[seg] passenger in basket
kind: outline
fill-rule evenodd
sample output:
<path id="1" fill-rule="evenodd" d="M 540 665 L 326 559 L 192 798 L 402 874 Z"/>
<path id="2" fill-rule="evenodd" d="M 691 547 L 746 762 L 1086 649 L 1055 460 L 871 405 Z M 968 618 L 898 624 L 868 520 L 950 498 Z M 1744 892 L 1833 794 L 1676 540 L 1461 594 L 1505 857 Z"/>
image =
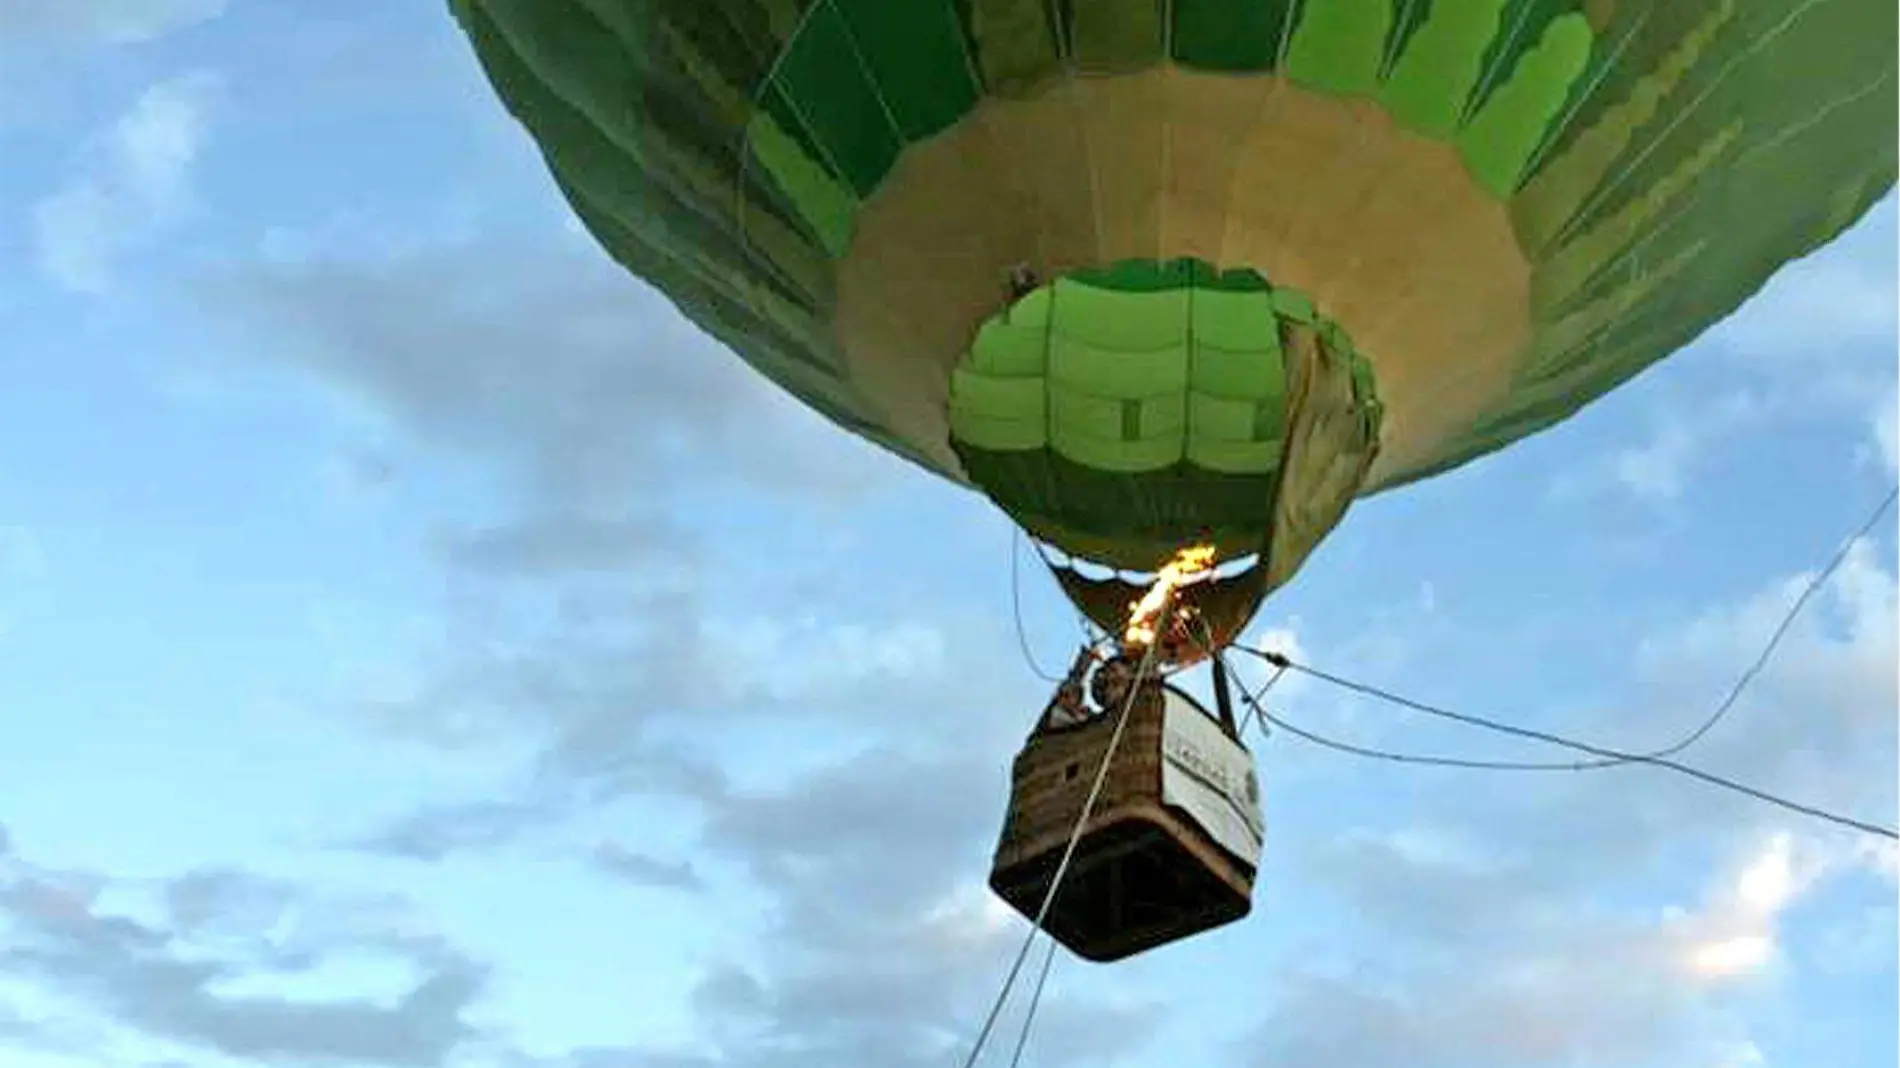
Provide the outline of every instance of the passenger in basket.
<path id="1" fill-rule="evenodd" d="M 1058 729 L 1085 724 L 1096 714 L 1087 705 L 1084 695 L 1083 679 L 1095 658 L 1094 651 L 1085 645 L 1079 652 L 1067 675 L 1060 684 L 1044 716 L 1045 726 L 1050 729 Z"/>
<path id="2" fill-rule="evenodd" d="M 1119 653 L 1106 661 L 1095 673 L 1091 688 L 1096 705 L 1107 715 L 1119 716 L 1127 701 L 1139 670 L 1137 664 L 1124 653 Z"/>

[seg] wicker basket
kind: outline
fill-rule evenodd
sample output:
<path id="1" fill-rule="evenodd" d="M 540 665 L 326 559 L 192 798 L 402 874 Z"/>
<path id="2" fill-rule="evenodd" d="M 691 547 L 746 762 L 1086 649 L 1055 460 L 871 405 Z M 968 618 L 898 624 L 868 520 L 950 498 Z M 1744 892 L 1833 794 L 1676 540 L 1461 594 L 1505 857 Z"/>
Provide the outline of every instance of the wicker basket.
<path id="1" fill-rule="evenodd" d="M 1084 959 L 1106 963 L 1243 918 L 1250 911 L 1255 867 L 1223 848 L 1187 813 L 1163 802 L 1163 738 L 1166 710 L 1161 683 L 1142 686 L 1103 787 L 1043 928 L 1054 938 Z M 990 875 L 990 888 L 1033 922 L 1083 806 L 1115 728 L 1113 713 L 1076 727 L 1037 730 L 1014 761 L 1010 804 Z"/>

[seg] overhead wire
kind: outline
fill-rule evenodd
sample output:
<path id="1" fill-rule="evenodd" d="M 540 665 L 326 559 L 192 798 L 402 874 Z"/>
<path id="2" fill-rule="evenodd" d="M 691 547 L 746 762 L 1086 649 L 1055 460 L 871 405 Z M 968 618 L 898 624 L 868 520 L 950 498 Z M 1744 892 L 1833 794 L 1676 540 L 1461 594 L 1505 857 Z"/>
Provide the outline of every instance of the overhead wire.
<path id="1" fill-rule="evenodd" d="M 1242 686 L 1242 696 L 1248 706 L 1247 714 L 1241 721 L 1237 734 L 1243 738 L 1254 720 L 1265 716 L 1264 707 L 1258 702 L 1287 674 L 1288 668 L 1276 668 L 1268 680 L 1250 694 Z M 1224 652 L 1216 651 L 1212 655 L 1225 665 Z"/>
<path id="2" fill-rule="evenodd" d="M 1900 496 L 1900 487 L 1890 491 L 1855 532 L 1844 541 L 1820 571 L 1814 575 L 1788 609 L 1754 661 L 1739 677 L 1715 710 L 1690 732 L 1670 745 L 1647 753 L 1652 757 L 1669 757 L 1692 746 L 1728 715 L 1768 662 L 1808 602 L 1846 562 L 1856 545 L 1863 540 Z"/>
<path id="3" fill-rule="evenodd" d="M 1891 491 L 1807 584 L 1786 611 L 1763 648 L 1708 717 L 1682 737 L 1660 749 L 1644 752 L 1623 751 L 1430 705 L 1381 688 L 1347 679 L 1294 661 L 1284 655 L 1234 643 L 1239 649 L 1272 665 L 1276 671 L 1257 689 L 1241 693 L 1249 709 L 1239 734 L 1257 721 L 1264 735 L 1268 725 L 1322 747 L 1360 757 L 1404 764 L 1507 771 L 1592 770 L 1634 764 L 1656 766 L 1801 814 L 1885 838 L 1900 839 L 1894 829 L 1804 804 L 1667 758 L 1694 745 L 1730 713 L 1767 664 L 1806 605 L 1847 560 L 1853 549 L 1900 497 L 1900 488 Z M 1376 749 L 1331 738 L 1271 714 L 1260 701 L 1289 672 L 1297 672 L 1356 693 L 1461 724 L 1567 748 L 1590 755 L 1594 759 L 1558 762 L 1484 760 Z M 1141 682 L 1149 672 L 1157 646 L 1151 645 L 1144 655 L 1085 803 L 1033 922 L 963 1066 L 972 1068 L 981 1053 L 1049 912 L 1104 783 Z M 1061 681 L 1037 663 L 1029 644 L 1021 608 L 1020 531 L 1015 532 L 1011 552 L 1011 598 L 1019 647 L 1029 668 L 1046 682 Z M 1011 1068 L 1020 1065 L 1055 957 L 1056 944 L 1052 937 L 1038 973 L 1011 1057 Z M 1086 643 L 1091 636 L 1085 620 L 1081 623 Z"/>
<path id="4" fill-rule="evenodd" d="M 1807 604 L 1848 559 L 1853 549 L 1900 498 L 1900 486 L 1889 492 L 1855 531 L 1839 547 L 1821 569 L 1814 574 L 1785 612 L 1752 664 L 1742 672 L 1712 712 L 1683 736 L 1663 747 L 1622 756 L 1604 756 L 1589 760 L 1537 761 L 1471 760 L 1450 757 L 1418 756 L 1405 762 L 1489 770 L 1526 771 L 1579 771 L 1604 769 L 1632 763 L 1650 762 L 1678 754 L 1701 740 L 1737 706 L 1740 700 L 1765 667 Z M 1293 668 L 1312 675 L 1312 669 L 1288 663 L 1285 667 L 1251 647 L 1239 645 L 1243 652 L 1268 659 L 1280 673 Z"/>
<path id="5" fill-rule="evenodd" d="M 1266 683 L 1250 697 L 1243 692 L 1243 698 L 1249 706 L 1249 718 L 1257 718 L 1265 725 L 1280 729 L 1325 746 L 1354 754 L 1410 764 L 1459 768 L 1473 770 L 1522 771 L 1573 771 L 1594 770 L 1627 764 L 1633 761 L 1620 758 L 1559 761 L 1525 761 L 1467 758 L 1422 754 L 1386 753 L 1320 737 L 1270 714 L 1258 702 L 1269 687 L 1299 666 L 1290 661 L 1282 664 L 1277 653 L 1263 652 L 1246 646 L 1236 645 L 1242 651 L 1265 661 L 1276 670 Z"/>
<path id="6" fill-rule="evenodd" d="M 1546 732 L 1429 705 L 1368 684 L 1360 683 L 1288 660 L 1280 655 L 1249 649 L 1245 650 L 1277 666 L 1284 661 L 1288 669 L 1364 695 L 1416 711 L 1476 727 L 1552 744 L 1604 758 L 1615 764 L 1642 764 L 1671 770 L 1713 786 L 1737 792 L 1790 811 L 1890 839 L 1900 839 L 1900 831 L 1812 806 L 1670 759 L 1594 745 Z M 1335 749 L 1402 763 L 1426 764 L 1495 770 L 1526 770 L 1508 762 L 1468 761 L 1443 757 L 1425 757 L 1372 750 L 1317 737 L 1312 732 L 1298 728 L 1261 710 L 1261 717 L 1281 729 Z M 1584 770 L 1597 765 L 1585 762 L 1576 770 Z"/>
<path id="7" fill-rule="evenodd" d="M 1762 649 L 1708 716 L 1678 740 L 1656 750 L 1629 752 L 1584 743 L 1543 732 L 1443 709 L 1293 662 L 1286 657 L 1240 645 L 1241 650 L 1262 659 L 1277 668 L 1269 686 L 1290 669 L 1361 694 L 1468 725 L 1548 743 L 1591 754 L 1596 759 L 1560 762 L 1483 760 L 1377 750 L 1328 738 L 1274 717 L 1250 697 L 1250 714 L 1315 744 L 1356 755 L 1401 763 L 1502 771 L 1594 770 L 1630 764 L 1648 764 L 1665 768 L 1805 814 L 1890 838 L 1897 836 L 1892 829 L 1818 809 L 1666 759 L 1694 745 L 1729 714 L 1763 670 L 1805 606 L 1847 560 L 1853 550 L 1900 497 L 1899 487 L 1889 492 L 1806 585 L 1781 618 Z"/>

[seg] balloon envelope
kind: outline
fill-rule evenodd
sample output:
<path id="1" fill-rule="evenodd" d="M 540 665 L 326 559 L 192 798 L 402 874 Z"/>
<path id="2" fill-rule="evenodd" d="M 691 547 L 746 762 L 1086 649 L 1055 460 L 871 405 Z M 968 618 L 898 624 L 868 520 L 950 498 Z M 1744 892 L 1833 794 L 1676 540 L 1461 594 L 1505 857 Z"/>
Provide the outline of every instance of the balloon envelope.
<path id="1" fill-rule="evenodd" d="M 608 251 L 757 369 L 839 424 L 947 478 L 979 488 L 1036 536 L 1091 561 L 1150 570 L 1187 541 L 1214 540 L 1227 556 L 1260 551 L 1267 587 L 1286 581 L 1357 497 L 1446 470 L 1555 423 L 1693 338 L 1759 288 L 1779 265 L 1828 241 L 1888 190 L 1895 179 L 1895 5 L 1877 0 L 450 0 L 491 82 L 537 142 L 574 210 Z"/>

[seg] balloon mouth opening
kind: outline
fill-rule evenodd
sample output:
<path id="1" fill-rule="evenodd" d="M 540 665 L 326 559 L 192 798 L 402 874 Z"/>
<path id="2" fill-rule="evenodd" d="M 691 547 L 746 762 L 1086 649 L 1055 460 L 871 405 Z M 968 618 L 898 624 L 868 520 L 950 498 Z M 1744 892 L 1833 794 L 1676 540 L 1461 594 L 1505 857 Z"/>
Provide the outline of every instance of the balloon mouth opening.
<path id="1" fill-rule="evenodd" d="M 1069 574 L 1090 582 L 1115 582 L 1147 589 L 1161 578 L 1161 571 L 1130 569 L 1069 553 L 1058 546 L 1030 536 L 1030 540 L 1050 568 L 1059 574 Z M 1232 580 L 1243 576 L 1261 565 L 1263 557 L 1256 551 L 1217 560 L 1210 566 L 1210 581 Z"/>
<path id="2" fill-rule="evenodd" d="M 1162 659 L 1177 668 L 1202 660 L 1234 641 L 1255 614 L 1268 589 L 1262 555 L 1254 551 L 1212 563 L 1192 581 L 1176 587 L 1169 599 L 1169 612 L 1191 622 L 1192 642 L 1170 641 Z M 1127 646 L 1138 605 L 1164 577 L 1162 572 L 1145 573 L 1120 569 L 1070 554 L 1036 539 L 1031 539 L 1069 601 L 1101 634 Z"/>

